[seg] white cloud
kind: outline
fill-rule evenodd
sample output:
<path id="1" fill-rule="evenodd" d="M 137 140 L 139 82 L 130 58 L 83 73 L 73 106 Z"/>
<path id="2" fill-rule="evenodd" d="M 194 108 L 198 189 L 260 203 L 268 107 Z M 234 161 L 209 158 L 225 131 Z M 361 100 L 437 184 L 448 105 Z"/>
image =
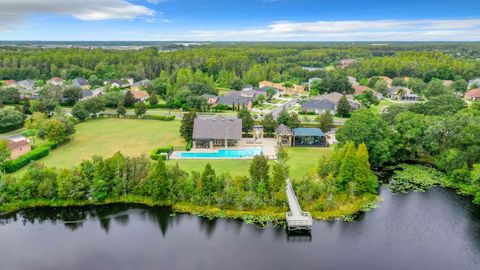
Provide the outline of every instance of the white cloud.
<path id="1" fill-rule="evenodd" d="M 128 20 L 143 16 L 154 16 L 156 12 L 147 7 L 140 5 L 133 4 L 127 1 L 121 0 L 32 0 L 0 0 L 0 30 L 7 30 L 18 27 L 23 21 L 25 17 L 35 14 L 55 14 L 71 16 L 80 20 L 93 21 L 99 20 L 126 19 Z"/>
<path id="2" fill-rule="evenodd" d="M 315 41 L 372 41 L 379 40 L 392 41 L 415 40 L 480 40 L 480 19 L 459 19 L 457 20 L 382 20 L 360 21 L 326 21 L 304 22 L 278 21 L 264 27 L 227 30 L 194 30 L 183 36 L 178 36 L 177 39 L 188 40 L 229 41 L 287 41 L 292 40 Z"/>

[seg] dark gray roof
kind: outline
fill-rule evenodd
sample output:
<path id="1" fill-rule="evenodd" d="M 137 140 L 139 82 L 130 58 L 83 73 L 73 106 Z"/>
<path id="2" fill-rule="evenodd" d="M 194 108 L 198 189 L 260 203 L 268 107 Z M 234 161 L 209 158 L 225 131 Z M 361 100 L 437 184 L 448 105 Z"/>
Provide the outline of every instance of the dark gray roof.
<path id="1" fill-rule="evenodd" d="M 216 116 L 214 117 L 197 117 L 194 122 L 193 139 L 242 139 L 242 123 L 241 119 L 237 118 L 229 118 L 221 116 Z"/>
<path id="2" fill-rule="evenodd" d="M 84 86 L 89 84 L 88 80 L 87 80 L 84 78 L 76 78 L 72 81 L 72 85 L 77 86 Z"/>
<path id="3" fill-rule="evenodd" d="M 276 91 L 274 92 L 277 93 L 279 92 L 279 89 L 273 87 L 267 86 L 263 86 L 265 87 L 258 88 L 253 90 L 260 92 L 266 93 L 268 89 L 272 89 Z"/>
<path id="4" fill-rule="evenodd" d="M 247 106 L 250 101 L 253 101 L 253 98 L 247 97 L 242 96 L 240 93 L 230 93 L 232 94 L 227 94 L 223 96 L 219 96 L 217 102 L 217 104 L 220 104 L 228 106 L 237 105 L 243 105 Z M 234 91 L 237 92 L 241 92 L 239 91 Z"/>
<path id="5" fill-rule="evenodd" d="M 133 86 L 147 86 L 152 85 L 152 81 L 149 80 L 149 79 L 145 79 L 134 83 Z"/>
<path id="6" fill-rule="evenodd" d="M 93 92 L 89 90 L 86 90 L 82 91 L 82 98 L 84 98 L 89 97 L 93 95 Z"/>
<path id="7" fill-rule="evenodd" d="M 302 104 L 302 109 L 305 110 L 326 110 L 335 111 L 336 106 L 335 102 L 332 101 L 328 99 L 312 99 Z"/>
<path id="8" fill-rule="evenodd" d="M 279 135 L 293 135 L 293 133 L 291 129 L 287 126 L 283 124 L 280 124 L 275 130 L 276 134 Z"/>

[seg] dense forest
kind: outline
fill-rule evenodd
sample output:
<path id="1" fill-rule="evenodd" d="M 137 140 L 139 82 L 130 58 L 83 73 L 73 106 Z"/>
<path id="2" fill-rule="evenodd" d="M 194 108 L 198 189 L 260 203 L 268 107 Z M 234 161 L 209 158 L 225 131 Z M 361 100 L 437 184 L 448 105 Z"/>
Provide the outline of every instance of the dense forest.
<path id="1" fill-rule="evenodd" d="M 146 78 L 154 80 L 160 76 L 161 70 L 167 73 L 171 83 L 174 83 L 178 72 L 187 67 L 195 73 L 198 69 L 220 83 L 227 78 L 238 78 L 247 83 L 254 84 L 261 80 L 286 81 L 290 80 L 303 82 L 310 77 L 324 75 L 323 72 L 310 72 L 300 68 L 301 66 L 316 67 L 324 67 L 334 65 L 340 60 L 346 58 L 358 59 L 360 63 L 346 72 L 360 76 L 358 77 L 380 75 L 394 77 L 406 76 L 423 78 L 426 82 L 432 78 L 445 79 L 453 79 L 458 76 L 467 80 L 480 75 L 480 64 L 476 59 L 480 57 L 480 43 L 424 43 L 380 45 L 359 44 L 285 43 L 258 43 L 250 44 L 246 43 L 230 44 L 215 43 L 207 45 L 188 47 L 181 49 L 163 51 L 155 47 L 148 47 L 141 50 L 118 50 L 75 48 L 60 48 L 42 49 L 26 47 L 0 47 L 0 79 L 48 79 L 54 76 L 70 79 L 77 77 L 89 78 L 95 76 L 101 79 L 110 79 L 124 77 L 132 77 L 138 80 Z"/>

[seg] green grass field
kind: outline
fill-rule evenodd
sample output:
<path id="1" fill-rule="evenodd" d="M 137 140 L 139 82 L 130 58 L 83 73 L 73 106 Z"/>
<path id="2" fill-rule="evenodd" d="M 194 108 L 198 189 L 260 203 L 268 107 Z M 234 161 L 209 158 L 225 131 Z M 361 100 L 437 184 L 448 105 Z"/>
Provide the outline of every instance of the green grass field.
<path id="1" fill-rule="evenodd" d="M 70 167 L 79 164 L 82 160 L 89 159 L 95 155 L 109 157 L 118 151 L 129 156 L 138 156 L 143 153 L 148 154 L 153 148 L 167 145 L 180 146 L 184 146 L 185 142 L 178 136 L 180 121 L 166 121 L 144 120 L 122 119 L 97 119 L 76 125 L 76 132 L 72 141 L 52 151 L 49 156 L 41 160 L 46 166 L 61 168 Z"/>
<path id="2" fill-rule="evenodd" d="M 322 148 L 324 147 L 294 147 L 290 148 L 287 148 L 289 159 L 288 164 L 290 168 L 290 174 L 291 178 L 295 179 L 299 179 L 307 175 L 311 175 L 316 174 L 316 172 L 320 159 L 324 156 L 328 158 L 333 151 L 334 147 Z"/>
<path id="3" fill-rule="evenodd" d="M 122 119 L 99 119 L 78 124 L 72 141 L 54 150 L 46 158 L 39 160 L 48 167 L 67 168 L 77 165 L 83 160 L 89 159 L 95 155 L 109 157 L 118 151 L 128 156 L 138 156 L 144 153 L 148 155 L 153 148 L 170 144 L 181 148 L 186 144 L 178 135 L 180 121 L 165 121 Z M 288 148 L 290 171 L 292 179 L 298 179 L 308 174 L 314 174 L 319 160 L 324 155 L 328 156 L 333 148 Z M 207 163 L 211 164 L 217 174 L 228 172 L 233 176 L 248 176 L 250 160 L 171 160 L 166 163 L 173 165 L 177 162 L 182 169 L 189 172 L 194 171 L 202 172 Z M 26 169 L 22 169 L 14 175 L 21 175 Z"/>

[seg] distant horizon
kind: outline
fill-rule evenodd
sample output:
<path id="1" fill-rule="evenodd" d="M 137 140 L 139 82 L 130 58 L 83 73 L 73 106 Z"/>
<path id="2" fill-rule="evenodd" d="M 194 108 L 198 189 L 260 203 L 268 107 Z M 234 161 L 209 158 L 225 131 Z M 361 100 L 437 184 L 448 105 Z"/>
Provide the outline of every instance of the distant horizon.
<path id="1" fill-rule="evenodd" d="M 403 0 L 366 0 L 361 3 L 354 0 L 345 0 L 320 3 L 314 0 L 169 0 L 41 0 L 0 0 L 0 40 L 57 41 L 162 41 L 233 42 L 322 42 L 441 41 L 480 41 L 480 1 L 464 0 L 451 1 L 445 0 Z"/>

